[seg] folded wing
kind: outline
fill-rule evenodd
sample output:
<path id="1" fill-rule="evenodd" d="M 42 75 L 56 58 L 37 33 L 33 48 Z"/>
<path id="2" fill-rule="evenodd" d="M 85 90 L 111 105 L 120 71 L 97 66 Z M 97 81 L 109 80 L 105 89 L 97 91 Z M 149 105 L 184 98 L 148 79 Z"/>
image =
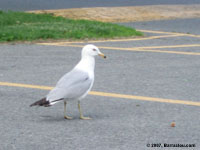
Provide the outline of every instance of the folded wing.
<path id="1" fill-rule="evenodd" d="M 47 96 L 47 100 L 50 102 L 52 102 L 61 99 L 76 99 L 80 97 L 86 93 L 90 87 L 93 81 L 89 77 L 88 73 L 78 70 L 73 70 L 63 76 L 57 83 L 55 88 L 51 90 Z"/>

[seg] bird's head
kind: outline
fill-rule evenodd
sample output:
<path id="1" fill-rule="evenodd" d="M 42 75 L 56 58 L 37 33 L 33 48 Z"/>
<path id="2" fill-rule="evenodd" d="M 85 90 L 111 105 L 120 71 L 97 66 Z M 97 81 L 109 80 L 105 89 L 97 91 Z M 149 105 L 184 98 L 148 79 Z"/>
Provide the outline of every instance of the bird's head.
<path id="1" fill-rule="evenodd" d="M 100 51 L 98 48 L 99 47 L 94 46 L 96 45 L 89 44 L 85 46 L 84 46 L 82 50 L 82 57 L 86 56 L 90 56 L 94 57 L 98 55 L 104 58 L 106 58 L 106 56 L 101 52 Z"/>

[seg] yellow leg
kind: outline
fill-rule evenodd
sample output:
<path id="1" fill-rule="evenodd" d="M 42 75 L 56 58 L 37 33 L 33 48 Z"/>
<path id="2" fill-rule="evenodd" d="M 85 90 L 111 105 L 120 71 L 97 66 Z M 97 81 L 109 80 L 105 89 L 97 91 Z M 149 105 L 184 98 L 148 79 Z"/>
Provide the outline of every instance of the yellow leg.
<path id="1" fill-rule="evenodd" d="M 65 100 L 64 102 L 64 117 L 65 119 L 69 119 L 69 120 L 73 118 L 68 116 L 67 117 L 66 110 L 66 106 L 67 102 Z"/>
<path id="2" fill-rule="evenodd" d="M 80 119 L 87 120 L 92 119 L 88 117 L 84 117 L 82 113 L 80 105 L 80 101 L 78 101 L 78 107 L 80 115 Z"/>

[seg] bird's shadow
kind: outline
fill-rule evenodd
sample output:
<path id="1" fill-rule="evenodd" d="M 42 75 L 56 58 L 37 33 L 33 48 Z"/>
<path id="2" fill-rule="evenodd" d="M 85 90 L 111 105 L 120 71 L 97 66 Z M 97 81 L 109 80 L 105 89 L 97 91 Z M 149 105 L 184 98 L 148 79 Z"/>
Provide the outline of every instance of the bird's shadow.
<path id="1" fill-rule="evenodd" d="M 64 116 L 60 115 L 61 116 L 57 116 L 43 115 L 38 116 L 40 117 L 40 121 L 49 122 L 63 122 L 68 121 L 73 122 L 78 120 L 82 120 L 78 117 L 80 116 L 72 116 L 73 118 L 69 120 L 64 118 Z M 109 118 L 110 116 L 107 115 L 105 116 L 91 115 L 88 115 L 91 119 L 87 121 L 102 120 Z"/>
<path id="2" fill-rule="evenodd" d="M 41 121 L 48 122 L 63 122 L 68 120 L 66 119 L 62 116 L 55 116 L 45 115 L 41 115 L 40 118 Z M 72 120 L 76 119 L 76 117 L 72 117 L 74 118 L 70 120 Z"/>

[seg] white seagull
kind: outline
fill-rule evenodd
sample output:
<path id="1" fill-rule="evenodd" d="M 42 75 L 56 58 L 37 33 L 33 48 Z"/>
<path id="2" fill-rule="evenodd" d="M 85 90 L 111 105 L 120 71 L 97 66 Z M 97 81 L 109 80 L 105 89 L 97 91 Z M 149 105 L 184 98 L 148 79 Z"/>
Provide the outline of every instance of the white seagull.
<path id="1" fill-rule="evenodd" d="M 47 96 L 36 102 L 30 105 L 31 106 L 43 106 L 47 107 L 61 101 L 64 101 L 64 118 L 67 119 L 72 119 L 72 117 L 67 116 L 66 111 L 66 105 L 68 101 L 72 101 L 77 100 L 78 102 L 78 107 L 80 115 L 80 119 L 91 119 L 88 117 L 84 117 L 81 110 L 80 104 L 80 100 L 84 98 L 92 88 L 94 81 L 95 58 L 98 55 L 104 57 L 102 58 L 106 58 L 106 56 L 102 53 L 100 51 L 97 47 L 91 44 L 87 44 L 89 45 L 84 46 L 82 50 L 82 57 L 78 64 L 69 72 L 67 73 L 57 82 L 56 87 L 51 90 L 47 95 Z"/>

